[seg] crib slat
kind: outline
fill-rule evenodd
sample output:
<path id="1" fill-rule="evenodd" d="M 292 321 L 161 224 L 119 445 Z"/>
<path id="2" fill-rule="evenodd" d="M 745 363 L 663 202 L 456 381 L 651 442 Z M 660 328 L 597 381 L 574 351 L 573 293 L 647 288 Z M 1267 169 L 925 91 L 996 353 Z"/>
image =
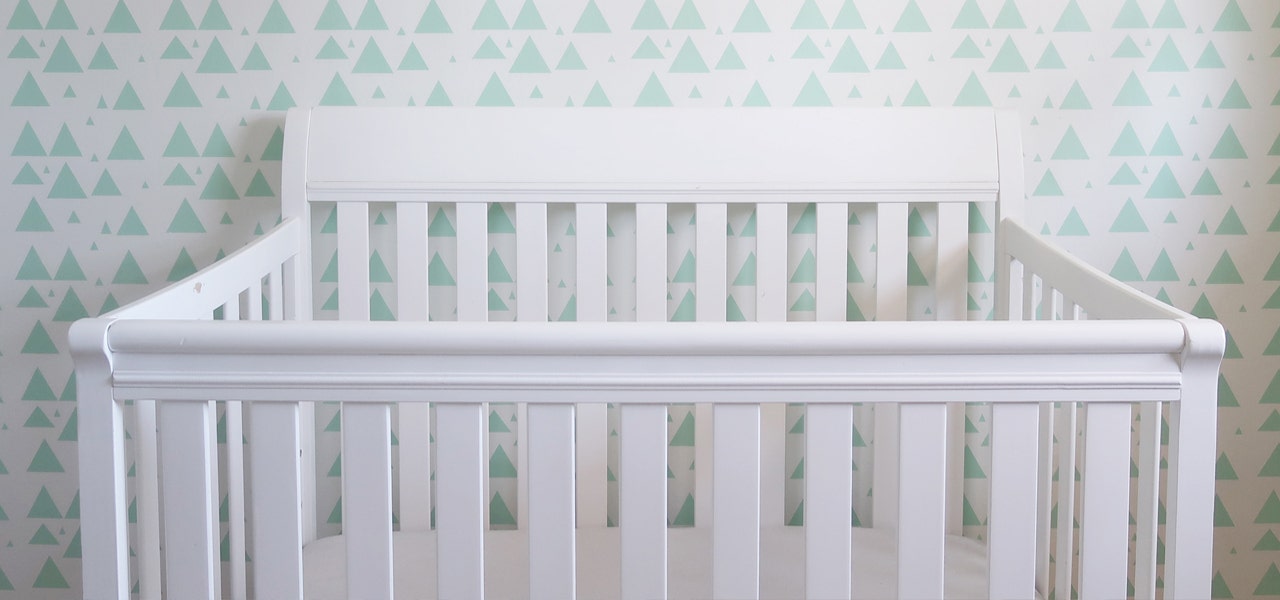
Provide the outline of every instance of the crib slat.
<path id="1" fill-rule="evenodd" d="M 282 288 L 284 279 L 282 267 L 275 267 L 268 275 L 267 285 L 268 307 L 268 313 L 266 318 L 269 320 L 283 320 L 283 290 Z"/>
<path id="2" fill-rule="evenodd" d="M 715 515 L 713 525 L 713 579 L 712 596 L 718 598 L 757 598 L 759 594 L 760 517 L 759 495 L 760 477 L 760 405 L 719 405 L 714 407 L 714 490 L 712 495 Z"/>
<path id="3" fill-rule="evenodd" d="M 899 444 L 901 465 L 910 465 L 900 471 L 898 542 L 898 595 L 902 598 L 942 598 L 945 521 L 946 406 L 942 404 L 903 404 L 900 409 L 901 430 Z"/>
<path id="4" fill-rule="evenodd" d="M 607 404 L 597 403 L 577 406 L 577 484 L 579 524 L 589 527 L 604 527 L 607 523 L 607 445 L 608 441 Z M 603 203 L 583 203 L 576 206 L 577 230 L 577 320 L 582 321 L 605 321 L 607 317 L 607 206 Z"/>
<path id="5" fill-rule="evenodd" d="M 696 315 L 698 321 L 725 321 L 728 292 L 727 259 L 727 205 L 722 203 L 705 203 L 696 205 Z M 713 483 L 713 424 L 714 418 L 712 406 L 706 403 L 695 406 L 695 465 L 700 465 L 695 471 L 695 524 L 701 528 L 712 523 L 714 490 Z"/>
<path id="6" fill-rule="evenodd" d="M 1053 501 L 1052 486 L 1052 476 L 1054 465 L 1054 414 L 1056 410 L 1053 403 L 1041 403 L 1039 411 L 1038 437 L 1037 510 L 1036 529 L 1037 533 L 1036 548 L 1037 553 L 1035 583 L 1038 589 L 1047 593 L 1050 588 L 1051 521 Z"/>
<path id="7" fill-rule="evenodd" d="M 213 422 L 212 405 L 206 402 L 162 402 L 158 408 L 160 429 L 162 488 L 165 516 L 164 528 L 166 577 L 166 596 L 173 598 L 216 598 L 219 574 L 218 555 L 219 542 L 214 525 L 216 505 L 213 500 L 216 480 L 214 458 L 210 451 L 210 427 Z"/>
<path id="8" fill-rule="evenodd" d="M 1075 583 L 1074 575 L 1075 531 L 1075 514 L 1077 438 L 1078 421 L 1077 404 L 1073 402 L 1063 402 L 1060 407 L 1061 418 L 1057 422 L 1058 456 L 1058 490 L 1057 541 L 1055 555 L 1055 589 L 1060 594 L 1069 594 Z"/>
<path id="9" fill-rule="evenodd" d="M 1037 545 L 1037 529 L 1027 525 L 1037 521 L 1038 461 L 1037 449 L 1039 433 L 1039 406 L 1035 404 L 995 404 L 992 409 L 990 508 L 988 550 L 988 571 L 990 598 L 997 599 L 1031 598 L 1035 596 Z"/>
<path id="10" fill-rule="evenodd" d="M 301 469 L 301 443 L 298 405 L 292 403 L 258 402 L 249 405 L 250 483 L 255 492 L 251 508 L 254 528 L 253 549 L 255 573 L 253 589 L 255 598 L 302 599 L 303 586 L 302 549 L 303 543 Z"/>
<path id="11" fill-rule="evenodd" d="M 337 206 L 339 301 L 339 319 L 346 321 L 367 321 L 369 317 L 369 245 L 368 204 L 361 202 L 341 202 Z"/>
<path id="12" fill-rule="evenodd" d="M 570 405 L 542 405 L 528 407 L 529 430 L 534 434 L 527 439 L 529 458 L 529 510 L 527 523 L 530 549 L 530 598 L 554 600 L 575 598 L 576 593 L 576 541 L 574 523 L 574 407 Z"/>
<path id="13" fill-rule="evenodd" d="M 226 439 L 227 466 L 228 526 L 228 554 L 230 569 L 229 583 L 232 600 L 245 600 L 247 596 L 245 517 L 245 487 L 242 403 L 237 401 L 227 401 L 224 408 L 224 416 Z M 254 299 L 261 299 L 260 290 L 258 294 L 250 293 L 249 311 L 252 316 L 254 304 L 260 305 L 260 301 L 255 303 Z"/>
<path id="14" fill-rule="evenodd" d="M 851 594 L 851 547 L 852 487 L 853 483 L 852 454 L 853 406 L 847 405 L 809 404 L 806 409 L 805 430 L 806 455 L 805 476 L 806 595 L 816 598 L 849 598 Z"/>
<path id="15" fill-rule="evenodd" d="M 342 408 L 343 480 L 343 532 L 346 538 L 347 564 L 347 595 L 352 598 L 391 598 L 393 575 L 391 537 L 390 406 L 385 404 L 346 403 Z"/>
<path id="16" fill-rule="evenodd" d="M 656 599 L 666 598 L 667 534 L 666 504 L 667 500 L 667 408 L 663 405 L 638 405 L 628 404 L 621 407 L 621 429 L 619 433 L 619 525 L 621 529 L 621 590 L 623 600 Z"/>
<path id="17" fill-rule="evenodd" d="M 488 289 L 487 266 L 488 262 L 487 203 L 480 202 L 458 203 L 456 216 L 457 252 L 457 317 L 459 321 L 488 321 Z"/>
<path id="18" fill-rule="evenodd" d="M 907 319 L 907 227 L 909 206 L 904 203 L 888 203 L 877 206 L 876 295 L 876 321 L 898 321 Z M 899 470 L 898 445 L 899 423 L 898 406 L 891 404 L 881 404 L 874 407 L 873 487 L 872 510 L 875 527 L 895 527 L 898 522 L 898 510 Z"/>
<path id="19" fill-rule="evenodd" d="M 844 321 L 846 316 L 848 237 L 848 205 L 843 203 L 819 203 L 816 208 L 816 318 L 820 321 Z"/>
<path id="20" fill-rule="evenodd" d="M 756 211 L 756 321 L 786 321 L 787 206 L 779 203 L 757 204 Z M 785 454 L 785 406 L 781 404 L 770 404 L 762 406 L 761 423 L 761 474 L 760 497 L 761 524 L 765 526 L 781 526 L 785 521 L 784 498 L 786 476 L 784 460 Z"/>
<path id="21" fill-rule="evenodd" d="M 652 203 L 636 204 L 636 261 L 636 321 L 667 321 L 667 208 L 665 204 Z"/>
<path id="22" fill-rule="evenodd" d="M 969 253 L 968 234 L 969 203 L 950 202 L 937 204 L 937 225 L 936 229 L 937 255 L 935 284 L 936 294 L 935 318 L 940 321 L 962 321 L 968 318 L 968 294 L 967 261 Z M 948 437 L 946 477 L 947 481 L 946 506 L 947 534 L 961 535 L 963 526 L 963 466 L 965 441 L 963 435 L 952 435 Z M 965 404 L 953 403 L 948 406 L 948 432 L 964 431 Z"/>
<path id="23" fill-rule="evenodd" d="M 548 320 L 548 246 L 547 207 L 545 203 L 517 203 L 516 207 L 516 316 L 517 320 L 542 322 Z M 529 472 L 529 447 L 522 441 L 528 439 L 528 404 L 518 404 L 517 409 L 518 422 L 517 428 L 517 472 L 518 476 L 517 507 L 517 519 L 529 513 L 529 477 L 521 475 Z M 604 517 L 600 515 L 597 520 L 602 526 Z"/>
<path id="24" fill-rule="evenodd" d="M 1161 417 L 1160 404 L 1149 402 L 1140 405 L 1140 422 L 1138 430 L 1138 455 L 1137 516 L 1134 587 L 1136 599 L 1154 600 L 1156 592 L 1157 545 L 1160 462 Z"/>
<path id="25" fill-rule="evenodd" d="M 159 598 L 161 594 L 161 561 L 160 494 L 158 473 L 160 467 L 157 449 L 157 404 L 152 401 L 141 401 L 134 404 L 137 427 L 134 438 L 136 499 L 138 520 L 137 525 L 139 586 L 140 598 Z"/>
<path id="26" fill-rule="evenodd" d="M 1081 528 L 1081 582 L 1079 591 L 1081 598 L 1117 598 L 1126 596 L 1127 575 L 1129 467 L 1131 407 L 1127 404 L 1096 403 L 1087 405 L 1085 411 L 1085 433 Z"/>
<path id="27" fill-rule="evenodd" d="M 484 468 L 485 448 L 483 431 L 484 411 L 480 404 L 439 404 L 437 408 L 437 574 L 437 598 L 483 598 L 484 568 Z"/>
<path id="28" fill-rule="evenodd" d="M 396 247 L 397 275 L 396 280 L 398 321 L 427 321 L 429 312 L 428 273 L 429 258 L 427 229 L 428 225 L 428 202 L 403 202 L 396 205 Z"/>

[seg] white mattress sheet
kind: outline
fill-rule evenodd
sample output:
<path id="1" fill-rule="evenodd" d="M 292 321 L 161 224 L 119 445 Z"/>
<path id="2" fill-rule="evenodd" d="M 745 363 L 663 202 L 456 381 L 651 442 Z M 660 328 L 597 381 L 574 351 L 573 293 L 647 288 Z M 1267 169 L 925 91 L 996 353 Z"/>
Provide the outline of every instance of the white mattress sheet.
<path id="1" fill-rule="evenodd" d="M 779 526 L 761 530 L 761 598 L 800 598 L 804 596 L 804 528 Z M 853 599 L 879 600 L 896 596 L 896 532 L 887 529 L 853 528 Z M 668 530 L 668 592 L 671 599 L 711 598 L 711 536 L 708 528 L 673 528 Z M 617 528 L 577 530 L 577 584 L 578 598 L 619 598 L 619 532 Z M 506 599 L 526 598 L 528 594 L 527 531 L 492 531 L 486 533 L 485 598 Z M 400 600 L 435 600 L 436 551 L 435 532 L 397 532 L 393 534 L 395 593 Z M 316 540 L 304 549 L 305 597 L 311 600 L 346 599 L 345 539 L 341 535 Z M 945 592 L 947 599 L 987 598 L 986 546 L 976 540 L 948 535 L 945 550 Z"/>

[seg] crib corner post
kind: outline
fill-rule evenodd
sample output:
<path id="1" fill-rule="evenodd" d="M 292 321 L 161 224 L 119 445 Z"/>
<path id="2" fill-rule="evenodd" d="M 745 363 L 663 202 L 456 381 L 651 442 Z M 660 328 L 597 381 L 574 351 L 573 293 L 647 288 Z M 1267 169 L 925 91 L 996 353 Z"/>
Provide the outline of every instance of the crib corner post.
<path id="1" fill-rule="evenodd" d="M 71 352 L 74 359 L 77 387 L 79 480 L 80 484 L 83 588 L 87 599 L 129 599 L 129 579 L 123 413 L 121 406 L 115 402 L 111 385 L 112 367 L 107 332 L 113 319 L 83 319 L 73 324 L 69 333 Z"/>
<path id="2" fill-rule="evenodd" d="M 1181 401 L 1171 406 L 1169 422 L 1170 432 L 1169 462 L 1170 466 L 1167 508 L 1169 528 L 1166 534 L 1165 598 L 1210 598 L 1212 576 L 1215 487 L 1217 416 L 1217 389 L 1219 369 L 1225 348 L 1225 332 L 1217 322 L 1203 319 L 1184 319 L 1182 323 L 1186 332 L 1186 345 L 1182 356 L 1183 390 Z"/>

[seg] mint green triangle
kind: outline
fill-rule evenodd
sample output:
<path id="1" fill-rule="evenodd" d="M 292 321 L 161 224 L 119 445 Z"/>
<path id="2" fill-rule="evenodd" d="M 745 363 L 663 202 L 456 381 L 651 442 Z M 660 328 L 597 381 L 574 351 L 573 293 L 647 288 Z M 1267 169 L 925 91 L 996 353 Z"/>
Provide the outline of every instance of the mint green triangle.
<path id="1" fill-rule="evenodd" d="M 126 126 L 121 131 L 108 156 L 108 160 L 143 160 L 143 157 L 137 144 Z"/>
<path id="2" fill-rule="evenodd" d="M 549 73 L 550 69 L 533 41 L 531 37 L 525 41 L 520 52 L 517 56 L 511 68 L 511 72 L 516 73 Z"/>
<path id="3" fill-rule="evenodd" d="M 241 199 L 234 187 L 220 165 L 215 165 L 214 169 L 211 174 L 200 196 L 200 199 L 211 200 L 236 200 Z"/>
<path id="4" fill-rule="evenodd" d="M 670 320 L 674 322 L 683 321 L 696 321 L 696 299 L 692 291 L 686 293 L 672 315 Z"/>
<path id="5" fill-rule="evenodd" d="M 354 28 L 358 30 L 388 30 L 387 24 L 381 12 L 373 0 L 367 0 Z"/>
<path id="6" fill-rule="evenodd" d="M 512 283 L 513 281 L 509 271 L 496 250 L 491 250 L 488 256 L 488 283 Z"/>
<path id="7" fill-rule="evenodd" d="M 1205 49 L 1195 64 L 1195 68 L 1225 68 L 1225 64 L 1212 41 L 1207 44 Z"/>
<path id="8" fill-rule="evenodd" d="M 339 74 L 335 74 L 320 101 L 320 106 L 354 106 L 356 103 L 345 83 Z"/>
<path id="9" fill-rule="evenodd" d="M 1174 43 L 1171 36 L 1167 36 L 1154 58 L 1148 69 L 1149 72 L 1184 72 L 1188 71 L 1188 67 L 1183 57 Z"/>
<path id="10" fill-rule="evenodd" d="M 452 31 L 436 0 L 431 0 L 419 22 L 415 30 L 416 33 L 451 33 Z"/>
<path id="11" fill-rule="evenodd" d="M 49 152 L 49 156 L 58 157 L 78 157 L 82 156 L 81 152 L 69 129 L 66 124 L 63 124 Z"/>
<path id="12" fill-rule="evenodd" d="M 733 31 L 736 33 L 766 33 L 770 31 L 769 27 L 755 0 L 748 0 L 736 23 Z"/>
<path id="13" fill-rule="evenodd" d="M 485 0 L 475 21 L 472 28 L 474 30 L 504 30 L 509 29 L 509 25 L 498 6 L 495 0 Z"/>
<path id="14" fill-rule="evenodd" d="M 42 185 L 43 181 L 31 166 L 30 163 L 25 163 L 13 181 L 14 185 Z"/>
<path id="15" fill-rule="evenodd" d="M 908 253 L 907 260 L 907 278 L 908 286 L 923 287 L 929 286 L 929 281 L 916 261 L 911 253 Z"/>
<path id="16" fill-rule="evenodd" d="M 1069 0 L 1054 28 L 1054 32 L 1087 32 L 1091 30 L 1086 18 L 1076 0 Z"/>
<path id="17" fill-rule="evenodd" d="M 794 234 L 816 234 L 816 205 L 812 203 L 808 203 L 804 208 L 799 217 L 795 226 L 790 233 Z"/>
<path id="18" fill-rule="evenodd" d="M 642 107 L 666 107 L 673 105 L 665 89 L 655 73 L 651 73 L 647 81 L 636 100 L 635 106 Z"/>
<path id="19" fill-rule="evenodd" d="M 489 79 L 477 102 L 477 106 L 513 106 L 514 104 L 504 85 L 495 72 Z"/>
<path id="20" fill-rule="evenodd" d="M 1243 280 L 1228 252 L 1224 251 L 1214 268 L 1206 280 L 1207 284 L 1236 284 L 1243 283 Z"/>
<path id="21" fill-rule="evenodd" d="M 1112 55 L 1112 58 L 1142 58 L 1145 56 L 1132 37 L 1127 35 Z"/>
<path id="22" fill-rule="evenodd" d="M 1163 249 L 1153 265 L 1147 276 L 1147 281 L 1159 281 L 1168 282 L 1181 281 L 1167 252 Z"/>
<path id="23" fill-rule="evenodd" d="M 830 72 L 845 73 L 864 73 L 869 72 L 868 66 L 852 40 L 848 35 L 836 55 L 830 67 Z"/>
<path id="24" fill-rule="evenodd" d="M 697 9 L 692 0 L 684 0 L 680 10 L 672 24 L 672 29 L 681 30 L 698 30 L 705 29 L 705 25 Z"/>
<path id="25" fill-rule="evenodd" d="M 1113 29 L 1143 29 L 1148 27 L 1148 23 L 1141 9 L 1136 0 L 1125 0 L 1112 26 Z"/>
<path id="26" fill-rule="evenodd" d="M 428 235 L 432 237 L 456 237 L 456 231 L 448 217 L 442 208 L 437 210 L 435 214 L 432 218 L 428 227 Z"/>
<path id="27" fill-rule="evenodd" d="M 353 69 L 353 73 L 391 73 L 392 70 L 376 41 L 371 37 L 364 47 Z"/>
<path id="28" fill-rule="evenodd" d="M 47 558 L 43 564 L 35 580 L 31 586 L 36 589 L 69 589 L 70 587 L 67 581 L 62 573 L 54 562 L 52 558 Z"/>
<path id="29" fill-rule="evenodd" d="M 44 68 L 44 72 L 49 73 L 81 73 L 83 70 L 64 38 L 60 38 Z"/>
<path id="30" fill-rule="evenodd" d="M 990 72 L 1028 72 L 1029 70 L 1026 63 L 1010 35 L 1005 41 L 993 61 L 989 69 Z"/>
<path id="31" fill-rule="evenodd" d="M 664 57 L 657 45 L 650 36 L 646 36 L 632 56 L 633 59 L 663 59 Z"/>
<path id="32" fill-rule="evenodd" d="M 992 23 L 992 27 L 996 29 L 1024 29 L 1026 26 L 1014 0 L 1005 0 L 997 16 Z"/>
<path id="33" fill-rule="evenodd" d="M 918 208 L 912 207 L 909 213 L 908 222 L 908 237 L 931 237 L 932 235 Z"/>
<path id="34" fill-rule="evenodd" d="M 270 186 L 260 168 L 253 176 L 249 185 L 245 192 L 245 197 L 274 197 L 275 193 Z"/>
<path id="35" fill-rule="evenodd" d="M 632 25 L 632 30 L 664 30 L 668 29 L 668 25 L 659 8 L 654 0 L 645 0 L 642 5 Z"/>
<path id="36" fill-rule="evenodd" d="M 517 469 L 501 446 L 498 446 L 496 450 L 491 457 L 489 463 L 490 468 L 489 475 L 492 478 L 517 478 Z M 503 431 L 510 431 L 504 427 Z M 492 427 L 489 431 L 493 432 Z"/>
<path id="37" fill-rule="evenodd" d="M 33 373 L 25 390 L 22 396 L 22 401 L 53 401 L 57 399 L 45 377 L 39 368 L 36 368 Z"/>
<path id="38" fill-rule="evenodd" d="M 47 99 L 35 81 L 30 72 L 28 72 L 23 79 L 11 103 L 11 106 L 20 107 L 38 107 L 49 106 Z"/>
<path id="39" fill-rule="evenodd" d="M 259 34 L 265 33 L 270 34 L 289 34 L 296 33 L 290 21 L 278 0 L 273 0 L 258 29 Z"/>
<path id="40" fill-rule="evenodd" d="M 906 69 L 906 66 L 896 48 L 896 47 L 891 41 L 886 47 L 875 67 L 878 70 Z"/>
<path id="41" fill-rule="evenodd" d="M 989 27 L 986 19 L 978 5 L 976 0 L 965 0 L 965 1 L 952 25 L 952 29 L 986 29 Z"/>
<path id="42" fill-rule="evenodd" d="M 592 87 L 587 96 L 583 102 L 583 107 L 608 107 L 612 105 L 607 97 L 598 80 Z"/>
<path id="43" fill-rule="evenodd" d="M 965 450 L 963 463 L 964 467 L 964 479 L 986 479 L 987 477 L 978 460 L 970 448 L 966 445 Z"/>
<path id="44" fill-rule="evenodd" d="M 903 99 L 902 106 L 906 107 L 913 106 L 930 106 L 930 102 L 922 89 L 917 79 L 912 85 L 907 94 Z"/>
<path id="45" fill-rule="evenodd" d="M 208 48 L 202 61 L 197 69 L 197 73 L 219 73 L 224 74 L 235 73 L 236 70 L 217 37 L 214 37 Z"/>
<path id="46" fill-rule="evenodd" d="M 965 83 L 962 87 L 954 102 L 954 106 L 991 106 L 991 101 L 975 72 L 971 72 Z"/>
<path id="47" fill-rule="evenodd" d="M 160 58 L 166 60 L 183 60 L 192 58 L 192 56 L 176 35 L 170 42 L 162 54 Z"/>
<path id="48" fill-rule="evenodd" d="M 1111 226 L 1110 231 L 1114 233 L 1143 232 L 1149 231 L 1144 219 L 1142 217 L 1132 199 L 1130 197 L 1125 203 Z"/>
<path id="49" fill-rule="evenodd" d="M 146 229 L 135 210 L 131 206 L 125 218 L 117 230 L 117 235 L 133 235 L 144 236 L 148 234 Z"/>
<path id="50" fill-rule="evenodd" d="M 1056 235 L 1063 236 L 1087 236 L 1089 233 L 1077 210 L 1073 207 L 1068 214 Z"/>
<path id="51" fill-rule="evenodd" d="M 815 73 L 811 72 L 804 85 L 797 96 L 793 106 L 832 106 L 830 98 Z"/>
<path id="52" fill-rule="evenodd" d="M 230 30 L 231 26 L 227 17 L 218 0 L 212 0 L 201 21 L 199 27 L 200 30 Z"/>
<path id="53" fill-rule="evenodd" d="M 707 73 L 709 70 L 702 56 L 693 43 L 692 38 L 688 38 L 681 47 L 670 68 L 670 72 L 681 73 Z"/>
<path id="54" fill-rule="evenodd" d="M 1206 168 L 1192 190 L 1190 195 L 1221 195 L 1221 191 L 1216 181 L 1210 171 Z M 1240 231 L 1241 235 L 1245 232 Z M 1221 231 L 1221 225 L 1218 230 Z"/>
<path id="55" fill-rule="evenodd" d="M 53 428 L 53 423 L 49 419 L 45 412 L 38 407 L 36 407 L 31 413 L 23 425 L 24 428 Z"/>
<path id="56" fill-rule="evenodd" d="M 268 105 L 267 110 L 274 111 L 280 111 L 289 109 L 296 105 L 290 93 L 283 83 L 280 83 L 276 90 Z M 279 157 L 274 160 L 280 160 Z"/>
<path id="57" fill-rule="evenodd" d="M 338 0 L 328 0 L 323 10 L 315 28 L 317 30 L 350 30 L 351 26 L 342 10 Z"/>
<path id="58" fill-rule="evenodd" d="M 1216 32 L 1246 32 L 1251 31 L 1251 28 L 1237 1 L 1238 0 L 1228 0 L 1213 29 Z"/>
<path id="59" fill-rule="evenodd" d="M 1076 133 L 1073 126 L 1069 126 L 1061 139 L 1051 158 L 1055 160 L 1087 160 L 1089 157 L 1080 139 Z"/>
<path id="60" fill-rule="evenodd" d="M 242 70 L 257 70 L 270 71 L 271 67 L 258 42 L 254 44 L 241 67 Z"/>
<path id="61" fill-rule="evenodd" d="M 228 158 L 234 158 L 236 155 L 220 126 L 216 124 L 203 150 L 203 156 L 207 158 L 213 157 Z"/>
<path id="62" fill-rule="evenodd" d="M 32 127 L 29 121 L 24 126 L 10 156 L 39 157 L 46 156 L 46 151 Z M 79 156 L 78 148 L 74 156 Z M 64 123 L 63 128 L 64 132 L 66 128 Z M 61 138 L 61 132 L 58 137 Z M 74 146 L 74 139 L 72 143 Z"/>
<path id="63" fill-rule="evenodd" d="M 1151 156 L 1182 156 L 1182 150 L 1168 123 L 1166 123 L 1152 146 L 1151 152 Z"/>
<path id="64" fill-rule="evenodd" d="M 341 47 L 331 35 L 322 46 L 315 58 L 319 60 L 338 60 L 347 58 L 346 54 Z"/>
<path id="65" fill-rule="evenodd" d="M 792 30 L 820 30 L 829 28 L 828 24 L 815 0 L 805 0 L 801 6 L 792 24 Z"/>
<path id="66" fill-rule="evenodd" d="M 983 58 L 984 55 L 970 35 L 966 35 L 964 39 L 950 57 L 954 59 L 973 58 Z M 1046 48 L 1046 54 L 1052 46 L 1051 42 L 1050 46 Z M 1041 68 L 1038 64 L 1037 68 Z"/>
<path id="67" fill-rule="evenodd" d="M 1247 155 L 1236 134 L 1232 126 L 1228 125 L 1226 129 L 1215 146 L 1210 156 L 1211 159 L 1246 159 Z"/>
<path id="68" fill-rule="evenodd" d="M 69 248 L 64 254 L 54 275 L 54 279 L 60 281 L 82 281 L 86 280 L 85 274 L 73 254 Z"/>
<path id="69" fill-rule="evenodd" d="M 1109 155 L 1115 157 L 1141 156 L 1145 156 L 1146 153 L 1132 126 L 1131 122 L 1127 122 L 1112 147 Z"/>
<path id="70" fill-rule="evenodd" d="M 1034 196 L 1062 196 L 1065 195 L 1056 178 L 1051 170 L 1046 170 L 1039 183 L 1033 192 Z"/>
<path id="71" fill-rule="evenodd" d="M 44 28 L 28 0 L 19 0 L 9 21 L 7 27 L 8 30 L 40 30 Z"/>
<path id="72" fill-rule="evenodd" d="M 195 182 L 187 171 L 178 163 L 163 184 L 166 186 L 194 186 Z"/>
<path id="73" fill-rule="evenodd" d="M 441 258 L 438 254 L 434 254 L 431 259 L 428 266 L 428 279 L 429 285 L 436 286 L 456 286 L 456 282 Z"/>
<path id="74" fill-rule="evenodd" d="M 1277 565 L 1273 562 L 1267 569 L 1257 585 L 1254 592 L 1255 597 L 1268 596 L 1280 596 L 1280 569 L 1277 569 Z"/>
<path id="75" fill-rule="evenodd" d="M 204 233 L 206 231 L 191 205 L 186 199 L 184 199 L 169 225 L 167 233 Z"/>
<path id="76" fill-rule="evenodd" d="M 572 41 L 566 48 L 555 68 L 558 70 L 585 70 L 586 66 Z"/>
<path id="77" fill-rule="evenodd" d="M 144 284 L 148 283 L 147 279 L 141 269 L 131 252 L 127 251 L 112 281 L 113 284 Z"/>
<path id="78" fill-rule="evenodd" d="M 671 523 L 672 527 L 693 527 L 695 524 L 695 499 L 693 494 L 687 494 L 685 499 Z"/>
<path id="79" fill-rule="evenodd" d="M 1165 163 L 1158 172 L 1156 177 L 1148 191 L 1145 197 L 1149 199 L 1153 198 L 1164 199 L 1177 199 L 1186 198 L 1182 190 L 1167 163 Z"/>
<path id="80" fill-rule="evenodd" d="M 674 447 L 695 447 L 695 423 L 693 413 L 687 413 L 670 441 L 669 446 Z"/>
<path id="81" fill-rule="evenodd" d="M 1092 108 L 1091 104 L 1088 99 L 1078 81 L 1075 81 L 1062 101 L 1059 108 L 1063 110 L 1088 110 Z"/>
<path id="82" fill-rule="evenodd" d="M 21 232 L 51 232 L 53 229 L 46 215 L 33 196 L 30 200 L 17 226 L 16 231 Z"/>
<path id="83" fill-rule="evenodd" d="M 179 281 L 195 273 L 197 268 L 193 260 L 185 248 L 182 248 L 179 253 L 167 277 L 167 282 L 174 282 Z"/>
<path id="84" fill-rule="evenodd" d="M 915 0 L 909 0 L 900 16 L 894 28 L 894 33 L 915 32 L 930 32 L 931 30 L 924 16 Z"/>
<path id="85" fill-rule="evenodd" d="M 1132 282 L 1143 281 L 1143 278 L 1139 271 L 1137 266 L 1127 248 L 1124 248 L 1119 256 L 1110 272 L 1111 276 L 1120 281 L 1127 282 Z"/>
<path id="86" fill-rule="evenodd" d="M 87 197 L 81 186 L 76 178 L 72 173 L 68 165 L 64 164 L 60 170 L 50 191 L 48 197 L 52 199 L 84 199 Z"/>
<path id="87" fill-rule="evenodd" d="M 104 33 L 139 33 L 140 31 L 136 22 L 131 12 L 123 0 L 120 0 L 114 8 L 104 29 Z"/>
<path id="88" fill-rule="evenodd" d="M 540 13 L 534 4 L 532 0 L 525 0 L 525 1 L 512 26 L 513 30 L 545 30 L 546 28 Z"/>
<path id="89" fill-rule="evenodd" d="M 1151 101 L 1146 91 L 1137 77 L 1135 72 L 1131 71 L 1114 100 L 1113 106 L 1151 106 Z"/>
<path id="90" fill-rule="evenodd" d="M 60 473 L 64 472 L 64 468 L 49 445 L 47 441 L 42 441 L 38 449 L 34 455 L 27 470 L 28 473 Z"/>
<path id="91" fill-rule="evenodd" d="M 143 110 L 144 108 L 140 98 L 131 83 L 127 82 L 126 83 L 113 107 L 113 110 Z"/>
<path id="92" fill-rule="evenodd" d="M 164 103 L 164 107 L 201 107 L 201 104 L 189 82 L 184 74 L 180 74 L 171 89 Z"/>
<path id="93" fill-rule="evenodd" d="M 1169 28 L 1180 29 L 1185 27 L 1185 23 L 1177 6 L 1175 0 L 1165 0 L 1159 12 L 1151 25 L 1156 28 Z"/>

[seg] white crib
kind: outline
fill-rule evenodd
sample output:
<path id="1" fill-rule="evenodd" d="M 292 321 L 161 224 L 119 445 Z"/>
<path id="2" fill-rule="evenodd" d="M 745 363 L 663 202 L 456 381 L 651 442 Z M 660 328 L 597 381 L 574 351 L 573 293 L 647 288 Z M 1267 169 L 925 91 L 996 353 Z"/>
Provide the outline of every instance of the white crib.
<path id="1" fill-rule="evenodd" d="M 240 251 L 149 298 L 71 328 L 78 383 L 84 589 L 87 598 L 559 598 L 956 597 L 1207 598 L 1210 594 L 1217 380 L 1225 340 L 1222 329 L 1127 288 L 1022 228 L 1023 164 L 1016 114 L 977 110 L 558 110 L 294 109 L 287 119 L 280 225 Z M 488 528 L 486 402 L 518 402 L 518 529 Z M 989 517 L 982 540 L 960 537 L 964 413 L 977 403 L 991 406 Z M 696 403 L 696 526 L 667 527 L 667 404 Z M 816 203 L 816 323 L 786 322 L 788 205 Z M 668 323 L 667 214 L 678 203 L 696 204 L 696 323 Z M 316 405 L 341 401 L 342 535 L 317 538 Z M 487 322 L 487 206 L 495 202 L 515 204 L 515 323 Z M 755 322 L 726 323 L 726 213 L 745 205 L 755 212 Z M 548 323 L 548 205 L 571 204 L 576 230 L 576 323 Z M 456 209 L 457 322 L 428 321 L 428 207 Z M 995 206 L 995 321 L 968 321 L 969 210 Z M 908 320 L 908 209 L 915 205 L 936 212 L 936 268 L 930 273 L 933 321 Z M 851 204 L 874 214 L 874 322 L 846 322 Z M 371 202 L 393 216 L 396 323 L 370 322 Z M 783 403 L 805 403 L 804 525 L 783 526 Z M 313 320 L 316 224 L 336 212 L 339 322 Z M 606 526 L 606 402 L 620 410 L 617 527 Z M 635 222 L 634 259 L 620 275 L 609 268 L 609 222 Z M 608 286 L 634 287 L 635 323 L 606 322 Z M 873 465 L 852 471 L 854 415 L 872 430 Z M 854 496 L 872 494 L 869 526 L 851 527 Z M 225 419 L 226 445 L 213 437 L 219 413 Z M 227 497 L 225 543 L 218 517 L 222 497 Z"/>

